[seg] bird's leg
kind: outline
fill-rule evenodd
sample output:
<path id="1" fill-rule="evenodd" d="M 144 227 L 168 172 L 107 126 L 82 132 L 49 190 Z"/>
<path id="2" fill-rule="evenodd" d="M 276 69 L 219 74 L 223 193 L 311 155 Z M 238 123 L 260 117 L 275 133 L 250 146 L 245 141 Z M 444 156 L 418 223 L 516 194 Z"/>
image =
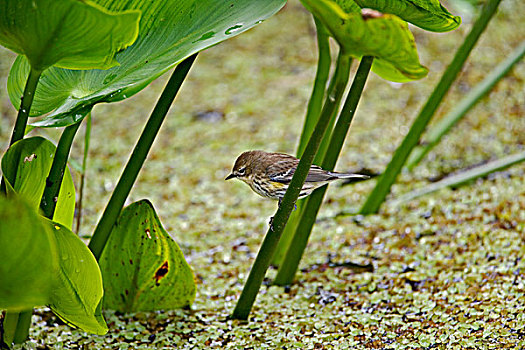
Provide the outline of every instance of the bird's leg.
<path id="1" fill-rule="evenodd" d="M 269 225 L 271 230 L 273 231 L 273 222 L 274 216 L 272 216 L 271 218 L 270 216 Z"/>
<path id="2" fill-rule="evenodd" d="M 273 231 L 273 222 L 274 216 L 272 216 L 269 221 L 269 225 L 271 230 Z M 278 198 L 278 207 L 279 209 L 282 201 L 282 198 Z"/>

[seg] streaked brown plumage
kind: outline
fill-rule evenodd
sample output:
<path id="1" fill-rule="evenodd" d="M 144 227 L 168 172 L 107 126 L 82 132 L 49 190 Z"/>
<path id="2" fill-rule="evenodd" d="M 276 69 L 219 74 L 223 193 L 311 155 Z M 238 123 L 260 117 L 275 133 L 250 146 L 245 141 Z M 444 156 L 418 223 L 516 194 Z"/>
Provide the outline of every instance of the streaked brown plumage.
<path id="1" fill-rule="evenodd" d="M 272 153 L 258 150 L 243 152 L 237 159 L 230 174 L 225 179 L 237 178 L 248 184 L 253 191 L 262 196 L 280 201 L 283 198 L 299 162 L 299 159 L 287 154 L 279 153 Z M 369 178 L 365 175 L 333 172 L 327 171 L 316 165 L 312 165 L 310 169 L 305 182 L 300 193 L 299 198 L 305 197 L 311 194 L 313 190 L 335 180 L 340 179 L 358 178 L 360 179 Z"/>

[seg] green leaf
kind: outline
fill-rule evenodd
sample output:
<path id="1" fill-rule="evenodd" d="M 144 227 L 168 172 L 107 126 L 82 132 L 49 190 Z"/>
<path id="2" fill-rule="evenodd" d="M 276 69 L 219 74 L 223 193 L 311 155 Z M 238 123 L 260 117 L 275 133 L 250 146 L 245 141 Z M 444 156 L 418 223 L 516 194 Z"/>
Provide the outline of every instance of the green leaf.
<path id="1" fill-rule="evenodd" d="M 437 32 L 444 32 L 456 29 L 461 23 L 461 17 L 450 14 L 447 9 L 442 6 L 438 0 L 354 0 L 361 8 L 370 8 L 385 13 L 393 14 L 398 16 L 404 20 L 426 30 Z"/>
<path id="2" fill-rule="evenodd" d="M 0 255 L 1 259 L 0 268 L 0 310 L 4 309 L 10 311 L 21 311 L 30 309 L 35 306 L 45 305 L 49 301 L 52 273 L 58 264 L 56 241 L 50 230 L 42 223 L 42 219 L 27 202 L 15 196 L 8 198 L 0 195 Z"/>
<path id="3" fill-rule="evenodd" d="M 181 250 L 162 226 L 154 208 L 148 200 L 142 200 L 132 204 L 124 209 L 117 223 L 114 227 L 100 259 L 105 291 L 104 306 L 108 308 L 124 312 L 147 311 L 178 308 L 191 305 L 195 296 L 195 285 L 192 270 L 185 260 Z"/>
<path id="4" fill-rule="evenodd" d="M 25 199 L 36 210 L 39 208 L 41 199 L 46 183 L 46 179 L 49 173 L 52 163 L 56 148 L 51 142 L 41 137 L 31 137 L 19 141 L 12 145 L 4 155 L 1 163 L 2 171 L 6 179 L 6 184 L 9 190 L 17 193 Z M 71 174 L 68 168 L 65 174 L 61 185 L 53 220 L 66 226 L 71 229 L 73 221 L 75 204 L 75 190 Z"/>
<path id="5" fill-rule="evenodd" d="M 377 12 L 363 11 L 363 13 L 347 13 L 335 2 L 328 0 L 301 0 L 307 9 L 320 19 L 340 45 L 344 52 L 354 57 L 371 56 L 375 58 L 372 69 L 375 73 L 387 80 L 398 82 L 404 82 L 424 78 L 429 71 L 420 64 L 414 39 L 405 22 L 394 15 L 382 14 Z"/>
<path id="6" fill-rule="evenodd" d="M 73 232 L 63 225 L 44 219 L 55 234 L 59 259 L 59 265 L 55 277 L 55 281 L 48 305 L 59 317 L 69 324 L 95 334 L 105 334 L 108 329 L 102 316 L 100 306 L 103 294 L 102 276 L 98 265 L 90 250 Z"/>
<path id="7" fill-rule="evenodd" d="M 111 10 L 120 9 L 137 9 L 142 11 L 139 36 L 134 45 L 116 55 L 120 66 L 105 70 L 73 71 L 53 67 L 43 72 L 31 110 L 32 117 L 54 111 L 43 120 L 33 124 L 37 126 L 67 126 L 84 117 L 95 104 L 128 98 L 139 91 L 152 81 L 187 57 L 247 30 L 274 14 L 285 4 L 286 0 L 260 0 L 256 1 L 244 0 L 221 1 L 209 0 L 158 0 L 153 2 L 134 0 L 96 0 L 98 4 Z M 9 96 L 14 106 L 18 108 L 23 89 L 30 67 L 22 58 L 17 58 L 11 70 L 8 83 Z"/>
<path id="8" fill-rule="evenodd" d="M 115 53 L 122 50 L 133 43 L 136 39 L 138 34 L 138 22 L 140 18 L 140 11 L 127 11 L 119 13 L 112 13 L 103 8 L 89 1 L 71 0 L 5 0 L 0 3 L 0 44 L 22 55 L 26 56 L 33 68 L 38 71 L 42 71 L 51 66 L 73 69 L 107 69 L 119 64 L 114 57 Z"/>

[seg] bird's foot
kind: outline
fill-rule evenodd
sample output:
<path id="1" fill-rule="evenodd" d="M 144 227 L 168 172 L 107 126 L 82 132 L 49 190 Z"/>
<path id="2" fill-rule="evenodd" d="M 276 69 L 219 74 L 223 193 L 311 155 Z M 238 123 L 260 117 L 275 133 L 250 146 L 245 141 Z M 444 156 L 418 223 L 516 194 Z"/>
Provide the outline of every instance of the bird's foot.
<path id="1" fill-rule="evenodd" d="M 269 225 L 269 226 L 272 231 L 274 230 L 273 226 L 273 222 L 274 216 L 272 216 L 271 218 L 270 216 Z"/>

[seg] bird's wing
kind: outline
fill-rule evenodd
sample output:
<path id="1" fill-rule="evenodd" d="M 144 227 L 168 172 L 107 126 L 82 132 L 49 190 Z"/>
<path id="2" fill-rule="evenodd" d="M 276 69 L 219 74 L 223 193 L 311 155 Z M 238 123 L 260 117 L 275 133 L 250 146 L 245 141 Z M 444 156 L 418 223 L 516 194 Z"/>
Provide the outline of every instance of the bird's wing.
<path id="1" fill-rule="evenodd" d="M 318 166 L 314 165 L 313 164 L 310 168 L 309 172 L 306 179 L 306 182 L 323 182 L 335 179 L 336 177 L 331 173 L 325 170 Z"/>
<path id="2" fill-rule="evenodd" d="M 290 182 L 296 169 L 297 163 L 291 159 L 289 160 L 285 160 L 274 163 L 268 166 L 266 170 L 268 176 L 271 181 L 287 184 Z"/>
<path id="3" fill-rule="evenodd" d="M 293 176 L 297 167 L 298 161 L 288 160 L 283 160 L 285 161 L 280 161 L 271 165 L 267 169 L 267 173 L 271 181 L 273 181 L 286 184 L 290 183 Z M 312 165 L 306 178 L 305 182 L 320 182 L 327 181 L 333 178 L 332 175 L 316 165 Z"/>

